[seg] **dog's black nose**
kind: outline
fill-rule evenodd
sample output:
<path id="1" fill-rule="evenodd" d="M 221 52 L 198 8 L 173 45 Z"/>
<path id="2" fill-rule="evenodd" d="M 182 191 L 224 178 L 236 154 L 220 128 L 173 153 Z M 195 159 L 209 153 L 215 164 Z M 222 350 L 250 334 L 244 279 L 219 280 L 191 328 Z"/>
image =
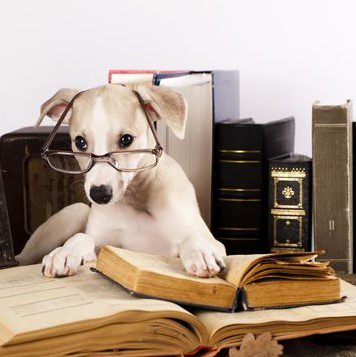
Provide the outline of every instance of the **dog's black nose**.
<path id="1" fill-rule="evenodd" d="M 112 187 L 108 185 L 101 185 L 99 186 L 92 186 L 90 189 L 90 196 L 93 201 L 99 204 L 106 204 L 111 200 L 112 196 Z"/>

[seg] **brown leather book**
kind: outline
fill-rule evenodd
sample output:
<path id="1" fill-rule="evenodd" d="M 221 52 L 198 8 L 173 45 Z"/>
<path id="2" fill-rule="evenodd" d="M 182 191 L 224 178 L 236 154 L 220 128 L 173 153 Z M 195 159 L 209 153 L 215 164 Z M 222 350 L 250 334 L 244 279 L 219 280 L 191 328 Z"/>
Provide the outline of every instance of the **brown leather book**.
<path id="1" fill-rule="evenodd" d="M 208 279 L 187 275 L 179 258 L 171 258 L 136 252 L 110 246 L 103 246 L 100 251 L 96 265 L 96 271 L 116 282 L 136 296 L 161 299 L 187 305 L 220 311 L 250 310 L 299 306 L 336 302 L 340 302 L 340 280 L 335 276 L 332 268 L 325 263 L 311 261 L 323 252 L 292 252 L 268 254 L 232 255 L 226 257 L 226 269 L 218 276 Z"/>
<path id="2" fill-rule="evenodd" d="M 352 119 L 351 100 L 342 105 L 321 105 L 317 102 L 313 104 L 313 183 L 314 187 L 313 208 L 314 250 L 324 249 L 326 253 L 321 260 L 328 260 L 338 274 L 352 273 L 352 238 L 353 234 L 352 227 L 352 131 L 351 123 Z"/>

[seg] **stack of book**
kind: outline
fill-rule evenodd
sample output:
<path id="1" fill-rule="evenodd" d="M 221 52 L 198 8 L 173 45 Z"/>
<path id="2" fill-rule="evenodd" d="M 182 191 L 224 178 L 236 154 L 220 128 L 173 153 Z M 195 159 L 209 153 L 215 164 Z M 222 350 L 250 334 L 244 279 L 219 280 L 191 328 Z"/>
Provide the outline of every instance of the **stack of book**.
<path id="1" fill-rule="evenodd" d="M 277 339 L 295 338 L 315 334 L 356 329 L 356 288 L 334 276 L 331 269 L 322 263 L 308 263 L 315 256 L 303 253 L 288 255 L 233 257 L 224 278 L 205 279 L 188 276 L 177 261 L 168 261 L 159 257 L 125 251 L 107 247 L 99 259 L 97 268 L 121 283 L 123 287 L 89 270 L 89 266 L 84 266 L 77 275 L 63 279 L 49 279 L 42 276 L 40 265 L 12 268 L 0 271 L 0 356 L 99 355 L 122 355 L 145 356 L 199 354 L 212 350 L 215 354 L 223 348 L 239 345 L 247 332 L 258 334 L 268 330 Z M 300 305 L 323 302 L 323 305 L 303 306 L 285 309 L 268 309 L 260 311 L 221 312 L 198 308 L 188 310 L 175 303 L 155 298 L 140 298 L 127 293 L 127 288 L 136 295 L 141 293 L 153 296 L 168 294 L 171 301 L 184 299 L 188 303 L 198 297 L 200 305 L 225 301 L 227 307 L 235 300 L 237 287 L 241 288 L 245 295 L 246 309 L 251 306 L 257 308 L 282 304 Z M 274 267 L 275 273 L 288 272 L 288 278 L 276 285 L 276 281 L 269 278 L 267 286 L 258 282 L 258 274 L 269 276 L 272 272 L 270 266 Z M 346 301 L 339 303 L 329 303 L 339 299 L 347 295 Z M 300 284 L 300 277 L 309 278 L 304 284 Z"/>
<path id="2" fill-rule="evenodd" d="M 108 246 L 102 248 L 96 266 L 83 265 L 78 275 L 64 279 L 47 279 L 42 276 L 40 265 L 12 268 L 0 271 L 0 355 L 5 356 L 90 355 L 98 354 L 135 355 L 168 355 L 199 354 L 203 350 L 218 351 L 223 348 L 239 345 L 247 331 L 256 334 L 269 330 L 276 339 L 296 338 L 309 335 L 356 329 L 356 288 L 338 278 L 337 274 L 352 271 L 352 173 L 351 108 L 349 102 L 341 106 L 322 106 L 316 102 L 313 107 L 313 168 L 309 157 L 294 154 L 295 119 L 291 117 L 264 124 L 257 124 L 252 119 L 234 120 L 239 117 L 238 94 L 238 73 L 234 71 L 110 71 L 109 83 L 151 83 L 168 86 L 182 93 L 188 103 L 190 111 L 185 139 L 181 143 L 159 122 L 158 132 L 167 152 L 181 164 L 195 188 L 204 219 L 217 238 L 224 242 L 230 255 L 226 257 L 226 268 L 218 277 L 204 279 L 188 275 L 178 258 L 169 258 L 134 252 Z M 9 266 L 15 263 L 11 245 L 11 238 L 3 188 L 0 181 L 0 228 L 2 235 L 0 242 L 0 266 Z M 313 202 L 314 243 L 311 238 L 312 186 L 314 191 Z M 321 249 L 328 252 L 320 259 Z M 269 250 L 275 253 L 260 254 Z M 309 252 L 313 245 L 315 252 Z"/>
<path id="3" fill-rule="evenodd" d="M 113 70 L 109 72 L 109 83 L 152 83 L 169 87 L 182 93 L 188 103 L 189 114 L 184 142 L 179 142 L 162 124 L 157 127 L 167 152 L 179 162 L 195 187 L 203 218 L 216 237 L 224 243 L 229 254 L 252 253 L 262 253 L 270 251 L 305 251 L 313 248 L 326 250 L 325 260 L 329 261 L 339 274 L 352 272 L 353 241 L 352 220 L 351 110 L 349 101 L 345 106 L 323 106 L 316 103 L 313 107 L 313 168 L 311 158 L 294 153 L 295 122 L 293 117 L 262 124 L 255 123 L 253 119 L 239 119 L 239 89 L 238 71 L 141 71 Z M 314 231 L 314 240 L 312 236 L 312 223 Z"/>
<path id="4" fill-rule="evenodd" d="M 268 236 L 266 211 L 268 206 L 268 167 L 269 159 L 289 156 L 294 150 L 294 143 L 295 121 L 293 117 L 287 118 L 263 124 L 256 124 L 252 119 L 238 120 L 228 120 L 216 124 L 214 148 L 212 231 L 214 235 L 224 243 L 229 254 L 250 253 L 260 253 L 268 251 Z"/>
<path id="5" fill-rule="evenodd" d="M 215 124 L 229 118 L 239 118 L 239 76 L 238 71 L 144 71 L 110 70 L 109 75 L 109 83 L 116 84 L 134 85 L 151 83 L 156 85 L 168 87 L 182 94 L 187 102 L 188 114 L 184 139 L 180 140 L 161 122 L 157 123 L 158 136 L 166 153 L 172 157 L 181 165 L 195 189 L 201 213 L 207 225 L 211 228 L 211 208 L 213 139 L 215 132 Z"/>

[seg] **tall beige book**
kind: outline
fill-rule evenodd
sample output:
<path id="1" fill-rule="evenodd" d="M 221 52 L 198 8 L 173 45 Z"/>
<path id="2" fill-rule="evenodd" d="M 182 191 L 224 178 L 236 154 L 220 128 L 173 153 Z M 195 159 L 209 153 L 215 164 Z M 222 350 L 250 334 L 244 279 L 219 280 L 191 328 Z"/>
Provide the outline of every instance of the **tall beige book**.
<path id="1" fill-rule="evenodd" d="M 212 139 L 213 126 L 212 75 L 208 73 L 199 73 L 195 74 L 187 74 L 183 76 L 165 78 L 161 79 L 159 85 L 169 88 L 182 94 L 187 104 L 188 113 L 185 130 L 185 136 L 183 140 L 178 139 L 168 128 L 162 120 L 157 123 L 157 130 L 159 139 L 164 151 L 176 160 L 187 175 L 194 187 L 202 217 L 209 227 L 211 218 L 211 193 L 212 171 Z M 111 77 L 111 83 L 124 84 L 134 86 L 140 83 L 152 83 L 153 74 L 117 74 Z"/>
<path id="2" fill-rule="evenodd" d="M 138 71 L 112 70 L 109 74 L 109 83 L 116 84 L 125 84 L 133 87 L 140 83 L 153 83 L 157 85 L 164 86 L 182 94 L 187 103 L 188 113 L 185 131 L 185 136 L 183 140 L 177 139 L 162 121 L 157 122 L 157 129 L 160 141 L 166 153 L 178 162 L 185 172 L 194 187 L 202 217 L 210 229 L 211 223 L 211 201 L 213 165 L 212 159 L 213 151 L 214 123 L 229 119 L 239 118 L 239 87 L 238 70 L 211 70 L 199 72 L 187 71 Z"/>
<path id="3" fill-rule="evenodd" d="M 185 138 L 180 140 L 168 129 L 164 123 L 158 123 L 159 136 L 163 138 L 166 152 L 176 160 L 184 170 L 194 187 L 202 217 L 210 228 L 211 213 L 212 152 L 213 132 L 213 79 L 211 74 L 205 73 L 201 74 L 192 74 L 182 77 L 163 79 L 160 82 L 160 86 L 166 86 L 177 92 L 181 93 L 186 101 L 188 109 L 188 114 L 185 131 Z"/>
<path id="4" fill-rule="evenodd" d="M 338 274 L 352 273 L 353 236 L 352 217 L 352 112 L 351 100 L 342 105 L 322 105 L 317 102 L 313 104 L 313 212 L 314 250 L 324 249 L 326 253 L 322 259 L 329 261 Z"/>
<path id="5" fill-rule="evenodd" d="M 356 329 L 356 287 L 342 281 L 342 293 L 348 297 L 344 303 L 311 306 L 286 309 L 227 313 L 196 310 L 194 314 L 173 303 L 159 300 L 138 298 L 130 295 L 116 284 L 90 271 L 86 265 L 76 276 L 59 279 L 43 278 L 40 265 L 29 266 L 12 268 L 0 271 L 0 355 L 21 357 L 58 356 L 69 354 L 74 356 L 111 355 L 155 356 L 162 355 L 178 355 L 196 352 L 203 348 L 215 350 L 240 344 L 243 337 L 248 331 L 258 335 L 268 330 L 279 340 L 305 336 L 315 334 Z"/>

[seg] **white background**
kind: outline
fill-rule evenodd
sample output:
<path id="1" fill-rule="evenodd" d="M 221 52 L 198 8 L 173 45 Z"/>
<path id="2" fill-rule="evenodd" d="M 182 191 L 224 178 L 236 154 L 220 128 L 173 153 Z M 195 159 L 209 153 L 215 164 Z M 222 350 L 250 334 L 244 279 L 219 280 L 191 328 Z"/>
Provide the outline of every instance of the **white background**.
<path id="1" fill-rule="evenodd" d="M 175 1 L 135 0 L 120 1 L 116 0 L 0 0 L 0 134 L 33 123 L 37 115 L 40 104 L 61 87 L 89 88 L 106 82 L 108 68 L 207 69 L 239 69 L 241 77 L 241 117 L 252 117 L 261 122 L 294 115 L 297 123 L 296 150 L 301 153 L 311 154 L 311 104 L 316 99 L 329 104 L 344 102 L 347 98 L 356 99 L 356 2 L 340 0 L 334 1 L 320 0 L 253 0 L 237 1 L 179 0 Z"/>

